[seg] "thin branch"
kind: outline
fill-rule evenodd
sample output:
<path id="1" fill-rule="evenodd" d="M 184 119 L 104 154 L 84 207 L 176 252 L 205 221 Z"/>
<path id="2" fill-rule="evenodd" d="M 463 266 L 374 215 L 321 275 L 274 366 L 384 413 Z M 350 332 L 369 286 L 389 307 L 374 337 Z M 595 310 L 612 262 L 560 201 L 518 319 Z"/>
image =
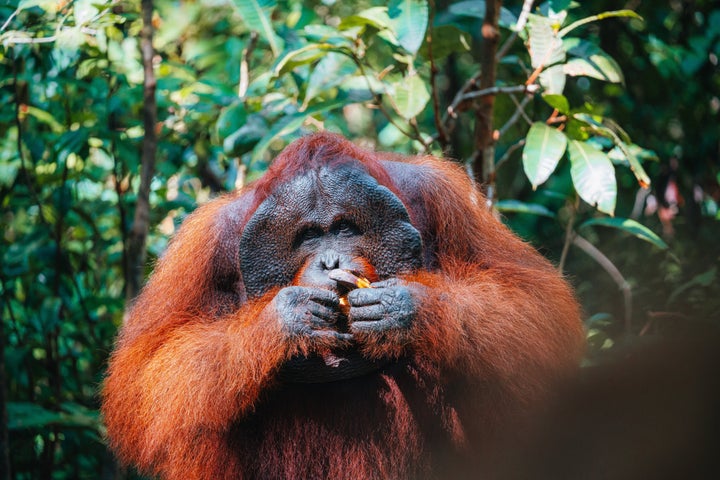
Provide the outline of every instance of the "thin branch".
<path id="1" fill-rule="evenodd" d="M 517 109 L 516 111 L 521 115 L 528 125 L 532 125 L 533 121 L 526 113 L 523 109 L 532 98 L 529 94 L 524 99 L 522 103 L 517 100 L 514 95 L 510 95 L 511 101 L 515 104 Z"/>
<path id="2" fill-rule="evenodd" d="M 496 60 L 501 60 L 507 53 L 512 45 L 519 36 L 519 32 L 523 30 L 527 21 L 533 4 L 533 0 L 525 0 L 522 9 L 521 13 L 511 35 L 505 41 L 496 54 Z"/>
<path id="3" fill-rule="evenodd" d="M 433 50 L 433 46 L 432 25 L 434 24 L 435 8 L 435 2 L 431 0 L 430 5 L 430 17 L 428 23 L 428 32 L 427 36 L 428 56 L 430 64 L 430 78 L 433 106 L 434 119 L 437 132 L 437 139 L 441 146 L 443 153 L 446 149 L 449 141 L 447 133 L 444 126 L 440 112 L 440 106 L 437 83 L 437 75 L 439 71 L 434 59 Z"/>
<path id="4" fill-rule="evenodd" d="M 481 76 L 481 71 L 479 71 L 469 79 L 465 83 L 458 91 L 443 116 L 442 123 L 445 127 L 448 134 L 454 130 L 457 117 L 457 112 L 459 111 L 459 107 L 462 102 L 462 96 L 477 85 L 477 82 Z"/>
<path id="5" fill-rule="evenodd" d="M 591 243 L 579 235 L 575 235 L 573 239 L 573 244 L 582 250 L 592 258 L 612 277 L 613 281 L 617 284 L 623 295 L 624 301 L 624 317 L 625 332 L 630 334 L 632 326 L 632 293 L 630 284 L 626 280 L 614 264 L 598 249 Z"/>
<path id="6" fill-rule="evenodd" d="M 0 28 L 0 32 L 4 31 L 17 14 L 19 13 L 20 9 L 18 8 L 11 14 Z"/>
<path id="7" fill-rule="evenodd" d="M 503 155 L 498 161 L 495 166 L 496 172 L 508 161 L 513 153 L 518 149 L 524 146 L 526 142 L 526 139 L 522 139 L 517 142 L 508 148 Z"/>
<path id="8" fill-rule="evenodd" d="M 521 118 L 519 117 L 523 117 L 530 123 L 532 123 L 527 116 L 524 111 L 524 107 L 529 103 L 532 98 L 531 96 L 525 96 L 521 102 L 517 102 L 514 96 L 511 95 L 510 97 L 516 105 L 516 110 L 513 114 L 508 120 L 498 131 L 497 139 L 502 138 L 505 133 Z"/>
<path id="9" fill-rule="evenodd" d="M 539 85 L 517 85 L 515 86 L 495 86 L 472 92 L 466 93 L 461 97 L 461 101 L 465 101 L 488 96 L 494 96 L 503 93 L 507 94 L 518 93 L 523 93 L 534 94 L 539 90 Z"/>
<path id="10" fill-rule="evenodd" d="M 518 18 L 518 20 L 514 29 L 517 32 L 521 31 L 525 26 L 528 20 L 534 1 L 532 0 L 524 0 L 521 12 Z"/>
<path id="11" fill-rule="evenodd" d="M 249 68 L 249 60 L 253 51 L 256 47 L 259 36 L 257 32 L 251 31 L 250 38 L 246 47 L 242 53 L 242 58 L 240 68 L 240 78 L 238 90 L 238 96 L 241 100 L 245 98 L 250 81 Z"/>
<path id="12" fill-rule="evenodd" d="M 352 52 L 350 57 L 356 64 L 366 82 L 369 91 L 373 97 L 374 100 L 377 107 L 392 125 L 405 136 L 413 140 L 417 140 L 422 143 L 426 151 L 429 147 L 429 144 L 422 138 L 416 124 L 414 128 L 416 135 L 403 129 L 394 119 L 383 105 L 382 96 L 374 90 L 362 63 L 355 53 L 356 52 Z M 410 126 L 413 127 L 412 123 Z"/>

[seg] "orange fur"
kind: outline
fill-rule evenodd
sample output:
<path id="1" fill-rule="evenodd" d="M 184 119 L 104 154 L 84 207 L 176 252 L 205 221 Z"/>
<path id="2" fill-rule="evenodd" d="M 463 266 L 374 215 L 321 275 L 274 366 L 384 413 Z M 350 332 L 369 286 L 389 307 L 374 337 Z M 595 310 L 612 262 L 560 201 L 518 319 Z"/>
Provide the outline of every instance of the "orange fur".
<path id="1" fill-rule="evenodd" d="M 293 144 L 266 178 L 244 190 L 207 203 L 188 218 L 132 309 L 112 355 L 103 392 L 103 409 L 110 443 L 122 461 L 165 479 L 280 478 L 450 478 L 500 431 L 523 406 L 541 399 L 556 379 L 576 367 L 582 351 L 583 339 L 578 306 L 567 284 L 547 261 L 495 219 L 465 173 L 458 166 L 430 157 L 406 158 L 368 153 L 331 134 L 318 134 Z M 354 156 L 403 200 L 423 238 L 427 268 L 403 279 L 424 286 L 418 315 L 404 347 L 389 347 L 370 338 L 363 339 L 366 356 L 396 358 L 379 372 L 343 382 L 312 385 L 284 384 L 275 377 L 281 365 L 293 355 L 311 348 L 300 340 L 286 340 L 271 302 L 277 289 L 249 302 L 245 297 L 237 253 L 238 238 L 247 219 L 275 185 L 295 175 L 318 149 Z"/>

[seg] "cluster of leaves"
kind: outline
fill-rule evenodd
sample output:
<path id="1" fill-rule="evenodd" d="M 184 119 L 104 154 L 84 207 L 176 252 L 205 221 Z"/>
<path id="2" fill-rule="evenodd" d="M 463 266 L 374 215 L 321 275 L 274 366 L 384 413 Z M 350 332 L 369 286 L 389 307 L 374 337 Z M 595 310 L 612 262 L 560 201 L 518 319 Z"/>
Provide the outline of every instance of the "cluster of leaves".
<path id="1" fill-rule="evenodd" d="M 164 250 L 168 237 L 186 214 L 210 196 L 257 178 L 288 141 L 321 127 L 386 150 L 448 154 L 471 167 L 478 154 L 472 135 L 478 103 L 494 95 L 497 157 L 493 167 L 498 189 L 491 198 L 518 232 L 542 240 L 552 254 L 575 244 L 606 268 L 612 261 L 586 244 L 609 238 L 621 243 L 626 236 L 608 236 L 595 226 L 612 227 L 651 242 L 653 255 L 668 246 L 631 213 L 632 199 L 657 171 L 656 155 L 630 140 L 642 133 L 612 121 L 609 106 L 592 98 L 593 91 L 619 96 L 625 79 L 606 44 L 601 48 L 602 19 L 628 26 L 628 38 L 645 27 L 632 11 L 585 12 L 566 1 L 550 1 L 533 10 L 502 9 L 499 16 L 501 47 L 497 56 L 497 83 L 492 91 L 478 91 L 485 1 L 469 0 L 432 6 L 425 0 L 339 2 L 312 0 L 249 0 L 177 2 L 155 0 L 155 36 L 159 142 L 156 174 L 151 189 L 151 233 L 148 246 L 152 258 Z M 94 1 L 13 0 L 0 6 L 0 103 L 0 200 L 2 204 L 2 328 L 9 383 L 12 467 L 18 478 L 96 478 L 109 468 L 97 411 L 97 387 L 125 306 L 123 290 L 128 271 L 127 246 L 139 184 L 143 72 L 137 38 L 142 26 L 138 0 Z M 709 29 L 687 51 L 675 51 L 655 37 L 645 41 L 657 69 L 671 70 L 672 58 L 686 58 L 683 68 L 696 72 L 707 63 L 702 54 L 717 46 L 715 30 Z M 599 346 L 610 344 L 605 326 L 619 323 L 604 314 L 593 317 L 591 333 Z M 679 296 L 712 283 L 712 276 L 677 277 Z M 658 143 L 658 157 L 667 157 L 674 146 Z M 715 199 L 707 198 L 706 215 L 717 215 Z M 590 268 L 573 263 L 570 272 L 586 274 Z M 589 313 L 614 310 L 593 303 Z M 630 291 L 622 274 L 615 283 Z M 587 287 L 588 296 L 597 296 L 598 288 Z M 677 271 L 677 261 L 661 259 Z"/>

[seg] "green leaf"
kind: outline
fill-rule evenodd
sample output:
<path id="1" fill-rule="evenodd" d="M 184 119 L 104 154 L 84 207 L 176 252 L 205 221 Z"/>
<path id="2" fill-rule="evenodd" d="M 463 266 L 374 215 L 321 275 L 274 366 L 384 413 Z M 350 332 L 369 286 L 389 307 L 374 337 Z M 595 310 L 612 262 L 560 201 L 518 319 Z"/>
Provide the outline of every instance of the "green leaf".
<path id="1" fill-rule="evenodd" d="M 329 44 L 338 47 L 352 47 L 353 39 L 357 38 L 354 30 L 358 27 L 349 28 L 348 31 L 342 31 L 326 25 L 320 25 L 313 24 L 303 27 L 302 34 L 310 43 Z"/>
<path id="2" fill-rule="evenodd" d="M 44 428 L 50 425 L 58 423 L 62 418 L 60 413 L 51 411 L 33 403 L 25 402 L 9 402 L 7 405 L 9 418 L 8 427 L 11 431 L 14 430 L 38 428 Z"/>
<path id="3" fill-rule="evenodd" d="M 591 205 L 595 206 L 602 212 L 613 215 L 617 196 L 617 187 L 614 168 L 609 158 L 601 151 L 586 143 L 572 140 L 568 144 L 568 150 L 571 163 L 571 176 L 577 192 L 581 198 Z"/>
<path id="4" fill-rule="evenodd" d="M 304 110 L 312 99 L 322 92 L 333 88 L 339 85 L 357 70 L 357 65 L 349 58 L 345 55 L 333 52 L 330 52 L 315 66 L 309 78 L 304 100 L 301 110 Z"/>
<path id="5" fill-rule="evenodd" d="M 562 94 L 565 84 L 565 73 L 561 64 L 565 62 L 566 54 L 562 40 L 558 37 L 553 20 L 549 18 L 531 14 L 528 20 L 528 46 L 531 57 L 531 64 L 534 69 L 543 68 L 539 77 L 539 82 L 548 94 Z"/>
<path id="6" fill-rule="evenodd" d="M 218 138 L 224 138 L 236 131 L 244 125 L 247 120 L 248 114 L 245 104 L 242 100 L 237 99 L 234 103 L 222 109 L 218 117 L 215 127 L 215 132 Z"/>
<path id="7" fill-rule="evenodd" d="M 543 94 L 542 97 L 545 102 L 552 107 L 557 110 L 561 113 L 565 114 L 569 113 L 570 108 L 569 103 L 567 99 L 564 95 L 558 94 Z"/>
<path id="8" fill-rule="evenodd" d="M 539 76 L 539 82 L 546 93 L 558 95 L 563 93 L 566 80 L 566 75 L 563 68 L 563 65 L 555 65 L 543 69 Z"/>
<path id="9" fill-rule="evenodd" d="M 650 185 L 651 181 L 635 154 L 628 148 L 627 144 L 630 140 L 627 134 L 618 125 L 611 121 L 604 119 L 596 120 L 593 116 L 583 113 L 579 113 L 572 116 L 576 119 L 587 124 L 596 133 L 612 140 L 615 145 L 621 150 L 629 164 L 632 171 L 641 187 L 646 188 Z M 603 124 L 607 121 L 613 128 Z"/>
<path id="10" fill-rule="evenodd" d="M 449 8 L 449 12 L 455 15 L 484 19 L 486 10 L 486 2 L 483 0 L 469 0 L 452 4 Z M 511 28 L 515 26 L 517 22 L 517 17 L 509 10 L 507 8 L 501 7 L 499 18 L 499 26 L 506 28 Z"/>
<path id="11" fill-rule="evenodd" d="M 17 11 L 24 10 L 36 7 L 39 7 L 44 10 L 49 11 L 55 11 L 55 5 L 57 4 L 55 0 L 21 0 L 18 5 Z"/>
<path id="12" fill-rule="evenodd" d="M 432 56 L 434 60 L 439 60 L 444 58 L 453 53 L 460 53 L 470 51 L 471 47 L 472 39 L 471 35 L 450 24 L 432 28 Z M 429 58 L 429 50 L 427 41 L 425 41 L 418 52 L 424 58 Z"/>
<path id="13" fill-rule="evenodd" d="M 97 14 L 99 10 L 95 5 L 96 0 L 75 0 L 73 5 L 74 9 L 74 16 L 76 21 L 76 25 L 83 25 L 91 21 Z"/>
<path id="14" fill-rule="evenodd" d="M 230 157 L 239 157 L 253 149 L 257 144 L 268 132 L 268 126 L 266 121 L 262 115 L 258 114 L 250 114 L 244 123 L 235 131 L 229 134 L 223 141 L 223 150 L 225 154 Z"/>
<path id="15" fill-rule="evenodd" d="M 556 214 L 543 205 L 531 203 L 527 203 L 511 199 L 506 200 L 501 200 L 496 203 L 495 206 L 498 211 L 505 213 L 521 213 L 547 217 L 551 218 L 555 218 Z"/>
<path id="16" fill-rule="evenodd" d="M 598 54 L 594 54 L 586 58 L 574 58 L 569 60 L 563 67 L 564 73 L 571 76 L 586 76 L 614 83 L 624 83 L 624 78 L 621 70 L 619 66 L 611 57 Z"/>
<path id="17" fill-rule="evenodd" d="M 329 52 L 345 52 L 346 50 L 330 43 L 311 43 L 300 48 L 289 52 L 286 55 L 279 59 L 273 69 L 273 74 L 276 78 L 290 71 L 299 66 L 308 64 L 324 57 Z"/>
<path id="18" fill-rule="evenodd" d="M 695 276 L 689 281 L 680 286 L 673 291 L 668 300 L 668 303 L 672 303 L 675 299 L 688 289 L 695 287 L 704 287 L 706 288 L 712 285 L 716 282 L 717 274 L 717 267 L 713 266 L 708 270 L 700 274 Z"/>
<path id="19" fill-rule="evenodd" d="M 567 144 L 567 138 L 563 133 L 541 122 L 534 122 L 528 133 L 522 155 L 523 167 L 527 176 L 534 188 L 545 182 L 556 168 L 560 159 L 564 154 Z"/>
<path id="20" fill-rule="evenodd" d="M 430 94 L 424 81 L 418 75 L 406 76 L 399 82 L 393 85 L 394 90 L 393 101 L 393 105 L 397 112 L 405 119 L 410 119 L 415 117 L 422 112 L 430 98 Z"/>
<path id="21" fill-rule="evenodd" d="M 554 23 L 551 19 L 537 15 L 530 14 L 528 20 L 528 45 L 531 57 L 531 64 L 533 68 L 543 67 L 565 62 L 566 54 L 562 41 L 558 36 L 555 30 Z"/>
<path id="22" fill-rule="evenodd" d="M 646 149 L 639 146 L 636 144 L 632 143 L 626 146 L 630 153 L 641 162 L 646 161 L 659 161 L 658 153 L 650 149 Z M 620 147 L 616 146 L 608 152 L 608 155 L 611 160 L 616 163 L 621 163 L 627 166 L 629 165 L 626 154 Z"/>
<path id="23" fill-rule="evenodd" d="M 36 118 L 40 122 L 49 126 L 54 133 L 60 133 L 64 131 L 64 127 L 54 118 L 52 114 L 47 111 L 41 109 L 37 107 L 31 106 L 27 106 L 26 113 Z"/>
<path id="24" fill-rule="evenodd" d="M 371 7 L 356 14 L 343 19 L 337 29 L 344 30 L 360 26 L 360 27 L 371 26 L 379 30 L 390 29 L 392 28 L 392 23 L 388 13 L 387 7 Z"/>
<path id="25" fill-rule="evenodd" d="M 233 0 L 233 4 L 237 9 L 242 18 L 249 29 L 259 33 L 269 44 L 274 57 L 277 57 L 283 49 L 282 40 L 275 32 L 273 28 L 270 16 L 276 5 L 275 0 Z"/>
<path id="26" fill-rule="evenodd" d="M 589 23 L 609 18 L 618 17 L 629 17 L 641 20 L 643 20 L 641 16 L 631 10 L 621 10 L 617 11 L 608 11 L 579 20 L 564 28 L 557 34 L 561 37 L 566 35 L 571 31 L 580 26 Z"/>
<path id="27" fill-rule="evenodd" d="M 28 402 L 7 402 L 9 420 L 8 425 L 9 430 L 38 429 L 43 429 L 55 425 L 73 427 L 84 427 L 91 428 L 96 430 L 100 427 L 99 416 L 98 412 L 89 410 L 86 408 L 74 403 L 65 403 L 61 406 L 64 411 L 57 412 L 46 409 L 36 404 Z"/>
<path id="28" fill-rule="evenodd" d="M 606 217 L 600 218 L 593 218 L 581 224 L 579 229 L 592 226 L 602 226 L 609 227 L 621 230 L 634 236 L 650 243 L 662 249 L 667 249 L 668 245 L 656 234 L 648 228 L 633 219 L 615 217 L 615 218 Z"/>
<path id="29" fill-rule="evenodd" d="M 395 35 L 400 45 L 410 54 L 415 55 L 422 44 L 424 39 L 429 17 L 429 11 L 427 1 L 423 0 L 394 0 L 389 4 L 388 12 Z"/>
<path id="30" fill-rule="evenodd" d="M 276 123 L 255 147 L 252 152 L 250 161 L 251 165 L 256 162 L 262 159 L 270 145 L 275 139 L 292 133 L 301 128 L 303 124 L 310 116 L 325 113 L 331 110 L 342 107 L 351 102 L 344 98 L 339 98 L 332 101 L 313 106 L 302 112 L 298 112 L 284 117 Z"/>

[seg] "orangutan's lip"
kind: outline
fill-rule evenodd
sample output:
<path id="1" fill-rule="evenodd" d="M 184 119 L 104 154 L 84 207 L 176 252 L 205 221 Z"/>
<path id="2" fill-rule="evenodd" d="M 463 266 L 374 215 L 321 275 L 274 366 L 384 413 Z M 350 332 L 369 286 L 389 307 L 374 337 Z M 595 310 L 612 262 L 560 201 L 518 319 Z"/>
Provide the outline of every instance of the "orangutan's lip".
<path id="1" fill-rule="evenodd" d="M 370 281 L 362 275 L 362 274 L 352 270 L 334 269 L 328 273 L 328 277 L 336 282 L 340 286 L 350 290 L 357 288 L 371 288 Z"/>

